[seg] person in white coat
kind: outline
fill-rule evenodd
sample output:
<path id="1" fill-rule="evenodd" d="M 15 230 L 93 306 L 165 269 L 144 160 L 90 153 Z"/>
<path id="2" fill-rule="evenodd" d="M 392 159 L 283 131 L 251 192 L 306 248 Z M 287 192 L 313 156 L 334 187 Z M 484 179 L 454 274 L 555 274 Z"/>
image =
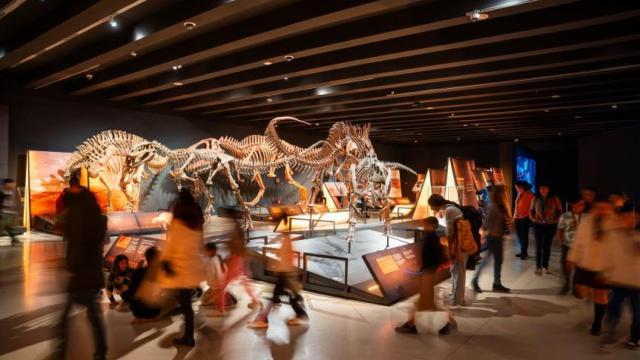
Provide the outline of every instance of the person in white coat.
<path id="1" fill-rule="evenodd" d="M 203 244 L 203 227 L 204 219 L 202 209 L 197 203 L 188 189 L 184 188 L 180 192 L 178 200 L 173 211 L 173 219 L 168 231 L 166 244 L 161 254 L 160 264 L 162 270 L 159 275 L 158 284 L 161 288 L 173 290 L 178 292 L 180 307 L 185 319 L 185 325 L 184 336 L 173 341 L 175 345 L 194 346 L 194 315 L 191 302 L 193 292 L 204 279 L 204 272 L 202 260 Z"/>

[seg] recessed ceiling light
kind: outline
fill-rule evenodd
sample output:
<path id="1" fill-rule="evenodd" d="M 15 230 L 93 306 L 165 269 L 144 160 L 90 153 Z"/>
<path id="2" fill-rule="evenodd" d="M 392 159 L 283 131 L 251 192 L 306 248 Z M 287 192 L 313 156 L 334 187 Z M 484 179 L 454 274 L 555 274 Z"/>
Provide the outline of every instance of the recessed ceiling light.
<path id="1" fill-rule="evenodd" d="M 492 128 L 490 128 L 490 129 L 488 130 L 492 132 L 496 130 Z"/>
<path id="2" fill-rule="evenodd" d="M 616 104 L 614 104 L 612 105 L 611 106 L 612 109 L 617 109 L 618 107 L 618 105 Z"/>
<path id="3" fill-rule="evenodd" d="M 131 51 L 130 54 L 130 56 L 135 57 L 137 56 L 137 53 L 135 51 Z"/>
<path id="4" fill-rule="evenodd" d="M 183 22 L 184 27 L 188 30 L 191 30 L 197 26 L 198 25 L 194 22 L 187 21 L 189 22 Z"/>
<path id="5" fill-rule="evenodd" d="M 433 110 L 435 108 L 431 106 L 430 106 L 425 109 L 429 110 Z"/>
<path id="6" fill-rule="evenodd" d="M 270 61 L 266 61 L 262 63 L 266 66 L 272 65 L 272 62 Z"/>
<path id="7" fill-rule="evenodd" d="M 115 19 L 112 18 L 109 22 L 109 25 L 113 28 L 117 28 L 119 24 L 118 23 Z"/>
<path id="8" fill-rule="evenodd" d="M 462 139 L 459 137 L 457 137 L 456 140 L 459 141 Z"/>
<path id="9" fill-rule="evenodd" d="M 386 95 L 389 96 L 395 95 L 395 91 L 393 90 L 392 90 Z"/>
<path id="10" fill-rule="evenodd" d="M 180 86 L 185 85 L 181 82 L 173 82 L 173 85 L 176 86 Z"/>
<path id="11" fill-rule="evenodd" d="M 414 143 L 418 143 L 418 140 L 414 140 Z"/>
<path id="12" fill-rule="evenodd" d="M 401 131 L 403 129 L 399 128 L 394 129 L 397 131 Z"/>
<path id="13" fill-rule="evenodd" d="M 556 99 L 561 97 L 559 96 L 561 95 L 556 94 L 555 94 L 550 97 Z"/>
<path id="14" fill-rule="evenodd" d="M 455 117 L 455 115 L 456 114 L 452 113 L 448 116 L 451 118 Z"/>
<path id="15" fill-rule="evenodd" d="M 285 75 L 283 79 L 285 80 L 285 81 L 289 79 L 289 77 Z"/>
<path id="16" fill-rule="evenodd" d="M 293 60 L 294 58 L 294 56 L 292 55 L 285 55 L 284 58 L 287 62 L 289 62 Z"/>
<path id="17" fill-rule="evenodd" d="M 478 123 L 474 123 L 474 126 L 477 127 L 480 125 Z"/>
<path id="18" fill-rule="evenodd" d="M 88 73 L 85 74 L 85 78 L 88 80 L 92 80 L 93 78 L 93 74 L 88 72 Z"/>
<path id="19" fill-rule="evenodd" d="M 546 113 L 549 113 L 551 111 L 548 109 L 544 109 L 545 114 Z"/>
<path id="20" fill-rule="evenodd" d="M 266 100 L 267 102 L 271 102 L 274 100 L 271 98 L 267 98 Z"/>
<path id="21" fill-rule="evenodd" d="M 583 117 L 578 115 L 573 118 L 577 119 L 581 119 Z"/>
<path id="22" fill-rule="evenodd" d="M 179 70 L 183 67 L 182 66 L 181 64 L 177 64 L 177 65 L 172 66 L 172 69 L 175 71 Z"/>
<path id="23" fill-rule="evenodd" d="M 558 136 L 562 136 L 562 132 L 558 132 L 557 136 L 558 134 Z"/>
<path id="24" fill-rule="evenodd" d="M 463 127 L 468 127 L 468 124 L 464 124 Z"/>
<path id="25" fill-rule="evenodd" d="M 515 143 L 519 142 L 519 140 L 520 139 L 516 138 L 514 140 Z"/>

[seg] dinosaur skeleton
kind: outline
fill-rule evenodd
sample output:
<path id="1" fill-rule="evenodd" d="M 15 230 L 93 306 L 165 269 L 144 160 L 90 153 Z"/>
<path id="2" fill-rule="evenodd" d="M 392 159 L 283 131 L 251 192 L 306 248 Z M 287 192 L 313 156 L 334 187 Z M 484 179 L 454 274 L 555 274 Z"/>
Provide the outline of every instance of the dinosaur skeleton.
<path id="1" fill-rule="evenodd" d="M 365 157 L 356 164 L 351 164 L 349 171 L 349 177 L 347 183 L 347 188 L 349 191 L 349 225 L 346 239 L 349 244 L 350 250 L 350 244 L 355 238 L 356 214 L 360 212 L 356 205 L 360 202 L 363 204 L 363 212 L 367 205 L 371 203 L 370 207 L 379 208 L 384 221 L 384 232 L 386 236 L 392 235 L 391 222 L 391 205 L 388 196 L 391 180 L 391 169 L 400 169 L 410 172 L 415 175 L 415 171 L 401 164 L 393 162 L 385 162 L 381 161 L 374 155 L 370 155 Z M 362 216 L 368 215 L 362 212 Z"/>
<path id="2" fill-rule="evenodd" d="M 107 179 L 113 176 L 119 176 L 123 166 L 122 161 L 135 146 L 146 141 L 144 138 L 119 130 L 108 130 L 99 133 L 89 138 L 79 145 L 72 154 L 66 165 L 65 174 L 65 178 L 69 179 L 73 173 L 82 168 L 86 168 L 89 177 L 98 179 L 105 187 L 107 192 L 107 207 L 108 211 L 112 211 L 112 188 L 110 183 Z M 131 198 L 128 198 L 130 210 L 137 210 Z"/>

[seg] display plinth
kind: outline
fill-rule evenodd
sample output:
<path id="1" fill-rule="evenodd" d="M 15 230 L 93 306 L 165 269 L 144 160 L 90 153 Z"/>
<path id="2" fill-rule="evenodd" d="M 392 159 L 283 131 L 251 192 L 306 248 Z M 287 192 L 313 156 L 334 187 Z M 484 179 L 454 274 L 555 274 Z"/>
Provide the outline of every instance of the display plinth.
<path id="1" fill-rule="evenodd" d="M 389 305 L 413 295 L 417 292 L 420 274 L 417 268 L 410 268 L 399 260 L 397 264 L 398 273 L 379 271 L 377 263 L 375 259 L 386 256 L 393 261 L 401 255 L 411 253 L 415 257 L 419 256 L 419 247 L 409 239 L 390 237 L 387 248 L 387 238 L 383 233 L 372 230 L 358 230 L 355 234 L 355 240 L 351 245 L 351 252 L 348 251 L 348 244 L 344 237 L 336 236 L 326 236 L 294 241 L 294 249 L 298 255 L 295 264 L 302 272 L 303 284 L 304 289 L 325 294 L 380 304 Z M 256 242 L 250 246 L 255 259 L 252 263 L 252 272 L 255 279 L 272 282 L 276 279 L 269 270 L 276 262 L 279 243 L 264 244 Z M 440 281 L 448 278 L 448 272 L 443 272 Z"/>

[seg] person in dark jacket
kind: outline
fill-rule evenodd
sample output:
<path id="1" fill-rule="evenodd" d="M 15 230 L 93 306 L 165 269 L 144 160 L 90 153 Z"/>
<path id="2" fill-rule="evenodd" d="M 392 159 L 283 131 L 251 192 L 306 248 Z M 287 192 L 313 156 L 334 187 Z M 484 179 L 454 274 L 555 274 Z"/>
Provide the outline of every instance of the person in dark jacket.
<path id="1" fill-rule="evenodd" d="M 125 302 L 129 302 L 130 298 L 126 294 L 131 285 L 131 279 L 133 271 L 129 268 L 129 260 L 127 256 L 123 254 L 120 254 L 115 257 L 111 271 L 109 275 L 106 289 L 108 297 L 112 306 L 118 303 L 113 294 L 119 294 Z"/>
<path id="2" fill-rule="evenodd" d="M 156 319 L 161 313 L 161 309 L 151 306 L 136 298 L 135 295 L 142 283 L 151 265 L 156 257 L 158 250 L 156 247 L 148 247 L 144 253 L 145 259 L 144 263 L 139 264 L 138 268 L 132 274 L 129 288 L 124 292 L 122 294 L 123 299 L 128 302 L 131 310 L 135 318 L 135 322 L 147 321 Z"/>
<path id="3" fill-rule="evenodd" d="M 448 258 L 446 254 L 446 237 L 441 237 L 436 234 L 438 220 L 434 218 L 428 218 L 425 222 L 424 231 L 419 238 L 418 243 L 421 256 L 421 273 L 419 296 L 416 301 L 414 309 L 410 312 L 408 321 L 402 325 L 395 328 L 396 332 L 400 333 L 417 334 L 417 329 L 415 323 L 416 312 L 421 311 L 440 311 L 435 303 L 434 295 L 434 287 L 436 284 L 436 274 L 439 268 L 448 262 Z M 439 334 L 444 335 L 448 334 L 455 325 L 455 321 L 452 316 L 448 313 L 448 322 L 444 327 L 439 330 Z"/>
<path id="4" fill-rule="evenodd" d="M 98 293 L 104 286 L 104 279 L 102 269 L 102 253 L 106 230 L 106 219 L 101 213 L 95 197 L 90 191 L 81 186 L 77 176 L 72 176 L 69 182 L 71 187 L 65 192 L 62 200 L 64 212 L 63 237 L 66 244 L 66 269 L 70 275 L 70 279 L 67 291 L 68 297 L 59 326 L 59 340 L 56 351 L 56 357 L 64 360 L 66 348 L 66 335 L 68 324 L 68 316 L 74 304 L 84 306 L 87 311 L 87 315 L 92 327 L 95 347 L 94 359 L 106 359 L 107 348 L 101 312 L 97 300 Z"/>

